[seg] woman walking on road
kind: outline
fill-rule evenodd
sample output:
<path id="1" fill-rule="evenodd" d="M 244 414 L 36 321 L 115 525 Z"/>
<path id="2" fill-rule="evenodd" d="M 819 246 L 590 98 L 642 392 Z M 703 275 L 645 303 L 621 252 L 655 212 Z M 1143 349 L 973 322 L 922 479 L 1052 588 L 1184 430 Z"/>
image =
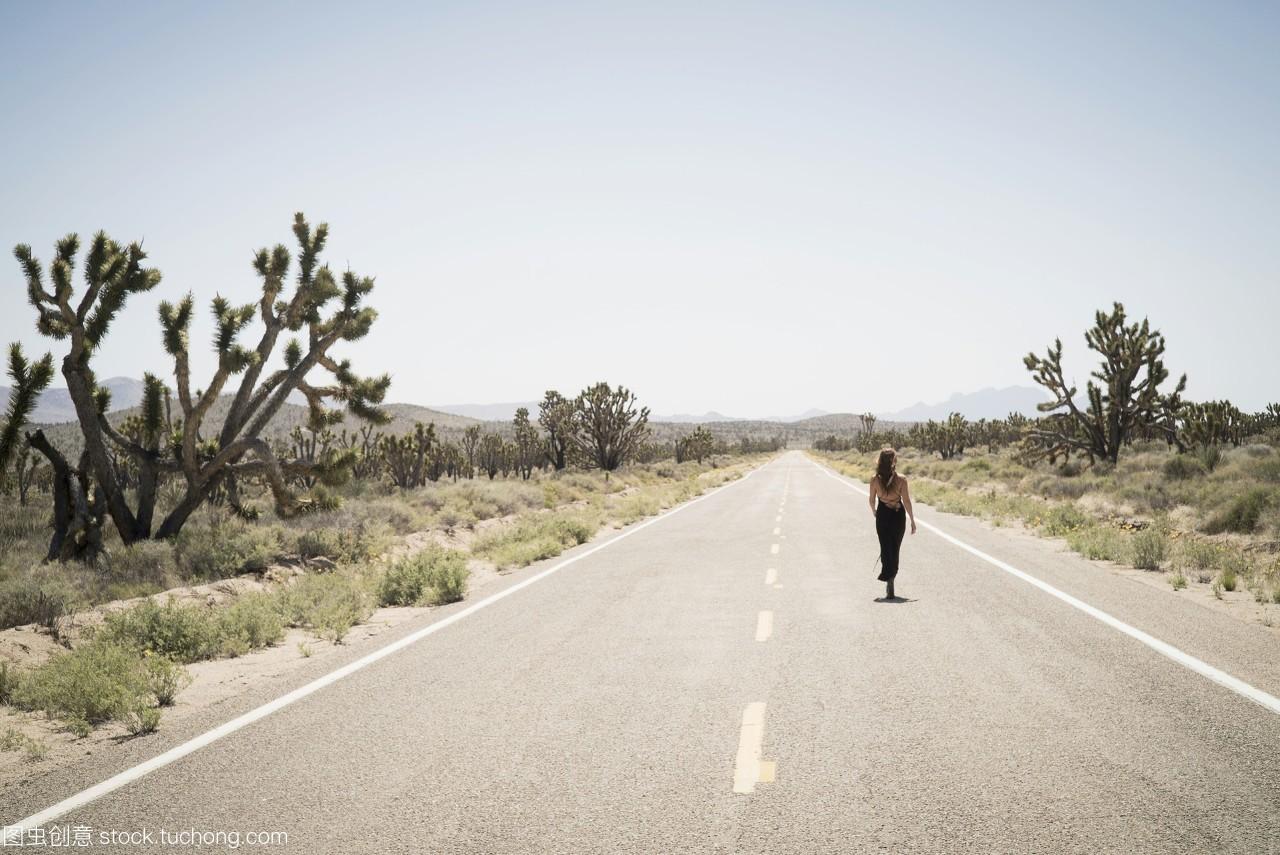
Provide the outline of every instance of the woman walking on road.
<path id="1" fill-rule="evenodd" d="M 881 572 L 877 579 L 887 582 L 886 599 L 894 599 L 894 579 L 898 572 L 900 548 L 905 532 L 907 518 L 910 517 L 912 535 L 917 533 L 907 479 L 896 473 L 896 451 L 890 447 L 886 447 L 879 452 L 875 476 L 870 481 L 869 500 L 871 511 L 876 521 L 876 529 L 880 544 Z"/>

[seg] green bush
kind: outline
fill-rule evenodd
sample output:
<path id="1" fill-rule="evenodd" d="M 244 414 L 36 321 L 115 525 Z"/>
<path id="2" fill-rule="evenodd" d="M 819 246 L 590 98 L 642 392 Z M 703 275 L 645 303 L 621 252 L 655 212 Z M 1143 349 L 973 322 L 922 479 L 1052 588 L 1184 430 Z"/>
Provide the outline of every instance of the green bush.
<path id="1" fill-rule="evenodd" d="M 294 583 L 277 595 L 277 603 L 282 617 L 288 625 L 307 628 L 320 636 L 338 643 L 342 641 L 350 627 L 364 620 L 372 613 L 373 607 L 369 593 L 361 579 L 349 573 L 336 572 L 321 575 L 313 574 L 297 578 Z"/>
<path id="2" fill-rule="evenodd" d="M 24 709 L 43 711 L 51 717 L 67 720 L 75 731 L 83 733 L 85 727 L 124 717 L 148 699 L 150 690 L 146 673 L 135 649 L 118 644 L 96 640 L 72 651 L 56 655 L 43 665 L 29 672 L 17 687 L 14 704 Z"/>
<path id="3" fill-rule="evenodd" d="M 170 599 L 162 605 L 152 600 L 147 600 L 137 606 L 109 615 L 95 637 L 106 643 L 130 647 L 139 653 L 150 653 L 171 658 L 179 662 L 188 663 L 212 657 L 219 651 L 220 634 L 213 611 L 203 606 L 182 604 Z"/>
<path id="4" fill-rule="evenodd" d="M 1230 506 L 1212 518 L 1205 527 L 1205 531 L 1211 534 L 1226 532 L 1232 532 L 1245 534 L 1254 532 L 1263 512 L 1270 505 L 1271 495 L 1267 489 L 1255 488 L 1244 493 L 1234 500 Z"/>
<path id="5" fill-rule="evenodd" d="M 234 603 L 217 613 L 217 629 L 219 653 L 224 656 L 241 656 L 253 650 L 275 645 L 284 637 L 285 631 L 284 621 L 277 606 L 275 597 L 262 593 L 249 593 L 238 598 Z"/>
<path id="6" fill-rule="evenodd" d="M 1238 576 L 1234 569 L 1227 568 L 1223 570 L 1220 575 L 1219 580 L 1222 589 L 1229 592 L 1235 591 L 1238 585 Z"/>
<path id="7" fill-rule="evenodd" d="M 384 524 L 361 521 L 353 526 L 337 528 L 333 527 L 308 529 L 297 537 L 297 550 L 304 558 L 325 557 L 340 563 L 356 563 L 373 559 L 385 549 L 389 541 L 388 527 Z"/>
<path id="8" fill-rule="evenodd" d="M 1120 561 L 1129 554 L 1127 536 L 1113 526 L 1101 524 L 1095 524 L 1075 529 L 1067 533 L 1066 538 L 1069 548 L 1092 560 L 1101 560 Z"/>
<path id="9" fill-rule="evenodd" d="M 1169 538 L 1164 532 L 1154 527 L 1149 527 L 1135 533 L 1130 540 L 1131 554 L 1131 560 L 1134 567 L 1146 570 L 1159 570 L 1167 557 L 1169 549 Z"/>
<path id="10" fill-rule="evenodd" d="M 281 554 L 282 548 L 278 529 L 271 527 L 261 527 L 235 521 L 224 521 L 208 525 L 186 525 L 177 537 L 174 548 L 179 567 L 185 578 L 197 580 L 214 580 L 264 569 Z"/>
<path id="11" fill-rule="evenodd" d="M 172 706 L 178 693 L 190 683 L 192 679 L 190 674 L 184 666 L 165 656 L 144 656 L 144 664 L 147 686 L 161 707 Z"/>
<path id="12" fill-rule="evenodd" d="M 1041 531 L 1051 536 L 1063 536 L 1090 523 L 1091 519 L 1073 504 L 1066 503 L 1052 505 L 1046 510 L 1041 519 Z"/>
<path id="13" fill-rule="evenodd" d="M 126 728 L 131 735 L 136 736 L 148 734 L 156 731 L 161 717 L 161 712 L 158 708 L 151 706 L 144 701 L 139 701 L 127 710 L 123 718 Z"/>
<path id="14" fill-rule="evenodd" d="M 378 597 L 381 605 L 405 606 L 427 604 L 434 605 L 457 601 L 463 598 L 469 573 L 464 555 L 457 551 L 433 546 L 398 561 L 383 575 L 378 588 Z"/>
<path id="15" fill-rule="evenodd" d="M 489 533 L 477 539 L 473 547 L 473 554 L 490 560 L 500 567 L 518 567 L 558 555 L 565 549 L 586 542 L 600 526 L 600 517 L 594 513 L 580 511 L 544 513 Z"/>

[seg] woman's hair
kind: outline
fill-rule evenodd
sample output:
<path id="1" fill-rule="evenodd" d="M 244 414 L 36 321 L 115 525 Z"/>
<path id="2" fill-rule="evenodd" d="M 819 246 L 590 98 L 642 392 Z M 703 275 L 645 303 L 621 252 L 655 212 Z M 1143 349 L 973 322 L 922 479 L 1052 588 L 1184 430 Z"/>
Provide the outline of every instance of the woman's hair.
<path id="1" fill-rule="evenodd" d="M 891 447 L 885 447 L 879 453 L 876 468 L 876 474 L 880 481 L 882 487 L 887 488 L 895 472 L 896 456 L 896 451 Z"/>

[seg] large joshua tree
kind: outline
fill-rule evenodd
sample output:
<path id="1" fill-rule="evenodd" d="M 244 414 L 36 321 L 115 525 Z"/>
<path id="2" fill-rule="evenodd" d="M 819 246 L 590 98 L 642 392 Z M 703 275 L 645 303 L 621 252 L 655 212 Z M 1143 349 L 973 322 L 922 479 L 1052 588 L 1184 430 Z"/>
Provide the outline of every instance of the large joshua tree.
<path id="1" fill-rule="evenodd" d="M 607 476 L 634 456 L 639 446 L 649 435 L 648 419 L 649 411 L 647 407 L 636 409 L 636 396 L 624 387 L 613 389 L 606 382 L 600 382 L 583 391 L 575 400 L 573 431 L 570 436 L 577 452 L 586 463 L 604 470 Z"/>
<path id="2" fill-rule="evenodd" d="M 562 396 L 557 390 L 547 390 L 539 406 L 539 423 L 546 432 L 547 454 L 556 472 L 565 469 L 567 462 L 567 453 L 571 445 L 571 436 L 573 429 L 575 402 Z"/>
<path id="3" fill-rule="evenodd" d="M 1162 436 L 1177 430 L 1174 415 L 1182 408 L 1181 395 L 1187 385 L 1184 373 L 1171 393 L 1162 393 L 1160 386 L 1170 375 L 1163 362 L 1166 341 L 1160 332 L 1151 328 L 1147 319 L 1129 325 L 1123 305 L 1117 301 L 1111 312 L 1097 311 L 1094 326 L 1085 333 L 1087 346 L 1101 356 L 1101 363 L 1086 386 L 1087 404 L 1083 410 L 1077 403 L 1077 385 L 1067 381 L 1061 364 L 1062 344 L 1058 338 L 1043 358 L 1031 352 L 1023 361 L 1037 383 L 1047 388 L 1054 400 L 1037 406 L 1048 415 L 1031 425 L 1024 436 L 1032 449 L 1051 461 L 1074 454 L 1116 463 L 1122 447 L 1135 435 L 1143 432 Z"/>
<path id="4" fill-rule="evenodd" d="M 283 244 L 256 252 L 252 266 L 261 280 L 261 298 L 239 306 L 218 295 L 211 301 L 217 366 L 202 391 L 191 388 L 188 332 L 195 305 L 190 293 L 176 303 L 162 302 L 159 309 L 163 346 L 172 361 L 178 413 L 169 414 L 167 389 L 157 377 L 147 374 L 140 421 L 130 430 L 118 430 L 105 418 L 110 396 L 96 382 L 91 360 L 130 295 L 150 291 L 161 281 L 160 271 L 143 265 L 146 257 L 139 242 L 121 246 L 101 231 L 93 237 L 84 260 L 84 288 L 77 301 L 72 282 L 80 241 L 74 233 L 59 241 L 48 274 L 27 245 L 16 246 L 39 331 L 51 339 L 70 343 L 61 365 L 85 445 L 78 476 L 83 483 L 89 480 L 124 543 L 176 534 L 194 511 L 220 488 L 234 499 L 237 480 L 259 476 L 269 485 L 278 514 L 289 516 L 309 507 L 309 500 L 293 494 L 288 481 L 310 472 L 337 477 L 333 460 L 279 459 L 261 433 L 293 392 L 307 399 L 313 430 L 338 421 L 342 413 L 326 408 L 327 401 L 339 402 L 353 415 L 379 423 L 387 420 L 379 406 L 390 383 L 389 377 L 362 378 L 330 353 L 334 345 L 366 336 L 377 314 L 363 303 L 375 283 L 348 271 L 338 277 L 318 261 L 329 232 L 325 223 L 312 227 L 299 212 L 292 228 L 298 243 L 297 274 L 290 294 L 285 281 L 293 258 Z M 153 531 L 157 484 L 164 477 L 179 477 L 186 486 L 179 500 Z M 206 434 L 203 429 L 215 403 L 225 394 L 230 398 L 222 423 Z M 38 433 L 27 439 L 58 468 L 57 451 Z M 262 327 L 256 347 L 242 346 L 240 336 L 256 318 Z M 136 488 L 130 496 L 118 461 L 126 461 L 136 472 Z M 282 349 L 282 366 L 266 371 L 284 334 L 295 334 Z M 323 384 L 312 380 L 317 369 L 331 375 Z"/>

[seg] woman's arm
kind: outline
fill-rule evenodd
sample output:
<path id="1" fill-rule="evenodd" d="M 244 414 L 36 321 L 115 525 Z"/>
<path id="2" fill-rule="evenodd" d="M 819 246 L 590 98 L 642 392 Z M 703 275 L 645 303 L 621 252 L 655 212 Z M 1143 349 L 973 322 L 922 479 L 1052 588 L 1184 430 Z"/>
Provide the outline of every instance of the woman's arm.
<path id="1" fill-rule="evenodd" d="M 912 534 L 916 534 L 916 523 L 914 517 L 913 509 L 909 491 L 909 485 L 906 478 L 901 478 L 902 482 L 901 487 L 901 500 L 910 520 Z"/>
<path id="2" fill-rule="evenodd" d="M 873 476 L 873 478 L 869 484 L 868 496 L 871 513 L 874 518 L 876 511 L 876 496 L 877 492 L 876 487 L 877 482 L 876 477 Z"/>

